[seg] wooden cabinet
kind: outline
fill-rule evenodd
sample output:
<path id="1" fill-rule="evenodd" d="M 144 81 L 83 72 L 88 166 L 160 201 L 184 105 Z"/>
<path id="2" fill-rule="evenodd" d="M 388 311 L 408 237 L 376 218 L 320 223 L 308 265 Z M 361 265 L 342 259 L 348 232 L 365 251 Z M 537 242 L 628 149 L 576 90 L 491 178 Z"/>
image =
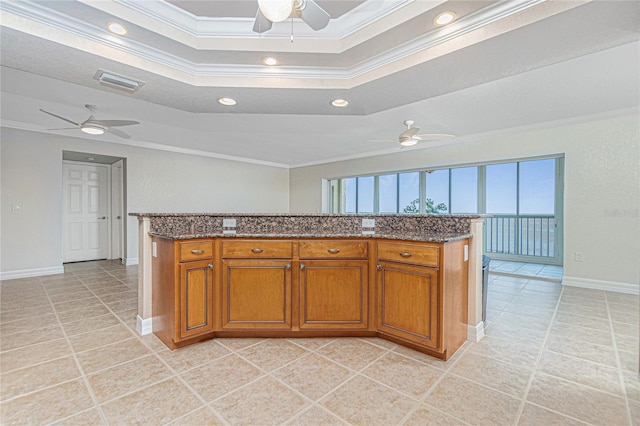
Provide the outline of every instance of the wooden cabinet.
<path id="1" fill-rule="evenodd" d="M 467 327 L 467 263 L 464 248 L 468 240 L 439 243 L 367 239 L 268 239 L 228 238 L 181 240 L 175 241 L 153 237 L 155 254 L 152 259 L 153 289 L 153 331 L 171 349 L 212 337 L 378 336 L 443 359 L 449 358 L 466 339 Z"/>
<path id="2" fill-rule="evenodd" d="M 277 330 L 292 330 L 292 274 L 291 267 L 292 241 L 246 240 L 239 241 L 222 241 L 222 330 L 268 329 Z"/>
<path id="3" fill-rule="evenodd" d="M 154 333 L 171 349 L 206 338 L 213 336 L 214 286 L 213 240 L 174 241 L 154 237 L 155 255 L 152 259 L 153 287 L 153 298 L 152 305 Z"/>
<path id="4" fill-rule="evenodd" d="M 368 242 L 348 240 L 304 240 L 299 242 L 300 271 L 299 278 L 299 329 L 315 330 L 360 330 L 368 328 L 369 281 L 368 276 Z"/>
<path id="5" fill-rule="evenodd" d="M 445 244 L 399 243 L 378 242 L 377 253 L 378 332 L 384 337 L 447 360 L 466 339 L 467 305 L 468 290 L 467 283 L 467 262 L 464 258 L 464 247 L 468 240 L 462 240 Z"/>
<path id="6" fill-rule="evenodd" d="M 438 270 L 418 266 L 397 264 L 389 262 L 380 262 L 378 276 L 379 312 L 378 330 L 385 333 L 403 338 L 416 343 L 439 349 L 440 345 L 438 330 Z"/>

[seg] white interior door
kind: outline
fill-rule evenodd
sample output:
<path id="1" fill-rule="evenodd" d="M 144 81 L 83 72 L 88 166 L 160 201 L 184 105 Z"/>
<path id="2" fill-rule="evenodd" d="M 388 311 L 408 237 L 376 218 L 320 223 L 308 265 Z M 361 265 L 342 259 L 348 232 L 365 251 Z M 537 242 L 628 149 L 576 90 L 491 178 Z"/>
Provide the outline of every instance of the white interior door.
<path id="1" fill-rule="evenodd" d="M 109 168 L 105 165 L 63 162 L 63 262 L 70 262 L 103 259 L 109 258 L 109 224 L 108 219 L 109 213 Z"/>
<path id="2" fill-rule="evenodd" d="M 123 222 L 124 218 L 123 205 L 123 161 L 120 160 L 111 165 L 111 224 L 112 228 L 111 233 L 111 259 L 123 259 Z"/>

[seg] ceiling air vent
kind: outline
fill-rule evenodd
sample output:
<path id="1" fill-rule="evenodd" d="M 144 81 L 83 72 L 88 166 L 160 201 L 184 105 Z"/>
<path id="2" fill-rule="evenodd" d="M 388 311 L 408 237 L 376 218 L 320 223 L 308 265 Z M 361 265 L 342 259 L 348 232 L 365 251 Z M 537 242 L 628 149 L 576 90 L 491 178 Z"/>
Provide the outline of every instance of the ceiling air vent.
<path id="1" fill-rule="evenodd" d="M 107 71 L 101 70 L 99 69 L 94 76 L 94 79 L 98 80 L 102 85 L 132 93 L 138 91 L 145 83 L 132 78 L 120 75 Z"/>

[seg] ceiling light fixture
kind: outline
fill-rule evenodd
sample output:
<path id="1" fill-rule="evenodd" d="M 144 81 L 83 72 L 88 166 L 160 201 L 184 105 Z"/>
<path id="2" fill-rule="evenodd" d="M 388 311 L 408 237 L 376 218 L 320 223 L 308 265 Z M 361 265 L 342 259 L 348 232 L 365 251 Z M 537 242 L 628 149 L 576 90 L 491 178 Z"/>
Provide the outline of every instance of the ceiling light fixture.
<path id="1" fill-rule="evenodd" d="M 105 128 L 102 127 L 94 124 L 86 124 L 82 125 L 81 130 L 82 131 L 88 134 L 95 135 L 101 135 L 105 133 Z"/>
<path id="2" fill-rule="evenodd" d="M 411 137 L 404 140 L 400 141 L 400 145 L 406 147 L 412 146 L 417 144 L 419 140 L 419 139 Z"/>
<path id="3" fill-rule="evenodd" d="M 456 19 L 456 14 L 453 12 L 445 12 L 438 14 L 434 19 L 434 24 L 438 26 L 443 26 L 448 24 L 452 22 Z"/>
<path id="4" fill-rule="evenodd" d="M 262 62 L 266 65 L 271 66 L 273 66 L 278 65 L 278 61 L 276 58 L 272 57 L 265 57 Z"/>
<path id="5" fill-rule="evenodd" d="M 343 99 L 336 99 L 331 102 L 332 105 L 336 107 L 346 107 L 349 103 L 347 100 Z"/>
<path id="6" fill-rule="evenodd" d="M 266 18 L 270 21 L 275 23 L 284 21 L 292 15 L 294 4 L 294 0 L 258 0 L 259 9 Z"/>
<path id="7" fill-rule="evenodd" d="M 124 26 L 122 24 L 116 23 L 110 23 L 107 25 L 107 29 L 112 33 L 118 35 L 123 36 L 128 34 L 128 29 Z"/>
<path id="8" fill-rule="evenodd" d="M 218 99 L 218 102 L 223 105 L 228 106 L 232 106 L 237 104 L 237 101 L 231 98 L 225 97 L 223 97 Z"/>

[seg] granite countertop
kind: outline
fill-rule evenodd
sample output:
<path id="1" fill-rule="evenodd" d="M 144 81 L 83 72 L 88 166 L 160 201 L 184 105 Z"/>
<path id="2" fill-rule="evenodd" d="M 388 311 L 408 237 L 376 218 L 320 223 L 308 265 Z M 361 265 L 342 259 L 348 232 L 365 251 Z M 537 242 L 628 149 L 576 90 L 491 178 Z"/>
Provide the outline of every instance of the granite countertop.
<path id="1" fill-rule="evenodd" d="M 435 242 L 445 242 L 465 239 L 471 236 L 471 221 L 482 216 L 478 215 L 378 214 L 284 214 L 253 213 L 245 214 L 217 213 L 131 213 L 131 215 L 150 220 L 149 235 L 168 239 L 179 240 L 198 238 L 318 238 L 370 238 Z"/>
<path id="2" fill-rule="evenodd" d="M 394 235 L 378 234 L 373 235 L 369 234 L 306 234 L 290 234 L 286 233 L 268 234 L 230 234 L 216 233 L 194 234 L 164 234 L 149 232 L 149 235 L 161 238 L 176 240 L 194 239 L 201 238 L 297 238 L 307 238 L 311 239 L 318 238 L 339 238 L 344 239 L 369 238 L 416 241 L 431 242 L 437 242 L 441 243 L 466 239 L 471 237 L 471 233 L 459 234 L 452 234 L 436 233 L 428 235 L 402 235 L 398 234 Z"/>

